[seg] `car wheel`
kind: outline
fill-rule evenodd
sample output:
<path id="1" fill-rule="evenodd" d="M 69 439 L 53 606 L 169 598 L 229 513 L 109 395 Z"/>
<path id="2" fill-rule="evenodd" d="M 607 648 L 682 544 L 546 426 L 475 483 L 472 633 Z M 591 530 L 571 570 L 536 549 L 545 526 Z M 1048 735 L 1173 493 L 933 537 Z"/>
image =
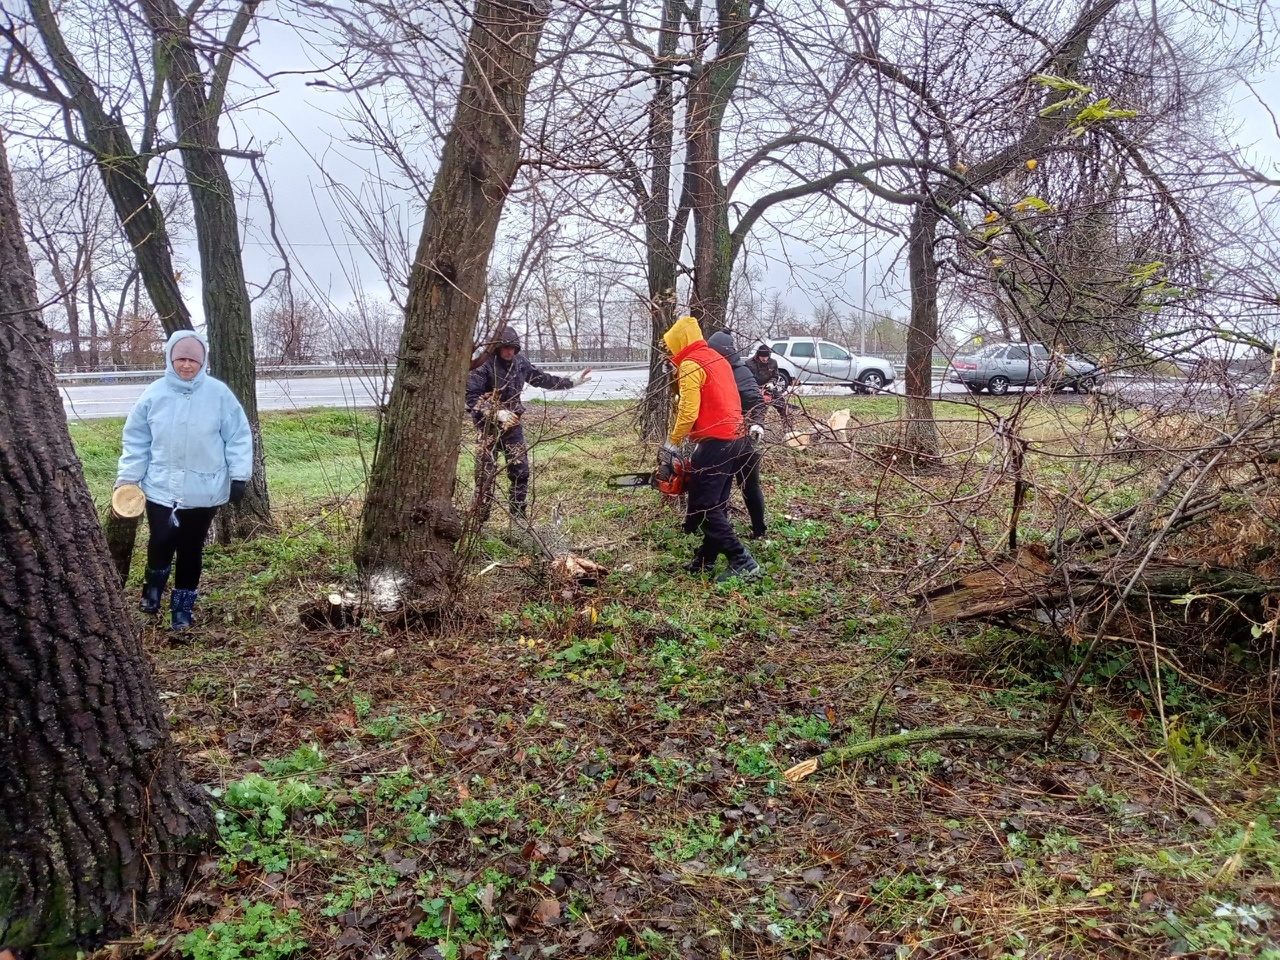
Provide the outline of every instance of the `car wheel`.
<path id="1" fill-rule="evenodd" d="M 1095 376 L 1085 376 L 1074 382 L 1074 388 L 1077 393 L 1092 393 L 1096 388 L 1097 382 Z"/>
<path id="2" fill-rule="evenodd" d="M 793 383 L 793 380 L 790 374 L 784 370 L 780 370 L 777 378 L 784 390 L 790 389 Z"/>
<path id="3" fill-rule="evenodd" d="M 991 395 L 1000 396 L 1007 393 L 1010 385 L 1010 381 L 1008 377 L 1002 376 L 994 376 L 988 382 L 986 386 Z"/>
<path id="4" fill-rule="evenodd" d="M 886 382 L 884 374 L 877 370 L 868 370 L 861 376 L 860 381 L 864 389 L 869 393 L 876 393 L 883 389 Z"/>

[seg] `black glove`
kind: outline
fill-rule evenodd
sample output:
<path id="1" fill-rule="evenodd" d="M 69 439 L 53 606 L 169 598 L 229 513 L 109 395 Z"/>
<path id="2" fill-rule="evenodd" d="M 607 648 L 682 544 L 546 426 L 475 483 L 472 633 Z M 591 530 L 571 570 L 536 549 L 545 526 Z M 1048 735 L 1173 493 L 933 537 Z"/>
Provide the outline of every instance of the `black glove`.
<path id="1" fill-rule="evenodd" d="M 662 445 L 658 452 L 658 466 L 657 473 L 658 479 L 664 482 L 669 482 L 674 472 L 674 459 L 679 453 L 679 447 L 667 440 Z"/>
<path id="2" fill-rule="evenodd" d="M 230 493 L 229 500 L 232 505 L 238 505 L 244 498 L 247 488 L 247 481 L 241 480 L 232 480 L 230 486 Z"/>

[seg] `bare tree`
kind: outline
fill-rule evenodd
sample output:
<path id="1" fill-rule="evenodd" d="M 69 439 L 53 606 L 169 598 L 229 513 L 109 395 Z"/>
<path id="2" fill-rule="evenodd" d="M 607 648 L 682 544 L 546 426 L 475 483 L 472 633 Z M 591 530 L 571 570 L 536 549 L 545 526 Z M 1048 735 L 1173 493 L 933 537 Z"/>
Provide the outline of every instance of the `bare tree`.
<path id="1" fill-rule="evenodd" d="M 526 94 L 548 8 L 536 0 L 476 0 L 453 124 L 446 138 L 410 279 L 405 328 L 385 428 L 370 477 L 356 559 L 365 572 L 388 568 L 411 575 L 428 601 L 442 605 L 452 589 L 457 563 L 455 546 L 463 530 L 453 502 L 461 434 L 465 379 L 470 365 L 473 332 L 485 294 L 487 268 L 503 207 L 520 158 Z"/>
<path id="2" fill-rule="evenodd" d="M 14 181 L 28 242 L 34 253 L 38 290 L 45 307 L 46 322 L 61 316 L 67 329 L 68 359 L 72 367 L 158 362 L 152 348 L 157 338 L 163 343 L 163 328 L 151 308 L 141 309 L 138 301 L 139 273 L 135 257 L 112 222 L 110 206 L 99 178 L 92 168 L 75 164 L 65 150 L 39 150 L 20 167 L 15 164 Z M 169 220 L 181 219 L 171 204 L 166 211 Z"/>
<path id="3" fill-rule="evenodd" d="M 326 322 L 317 305 L 304 295 L 296 295 L 288 283 L 278 283 L 272 289 L 259 309 L 255 324 L 256 353 L 264 362 L 285 365 L 314 363 L 322 349 L 326 333 Z"/>
<path id="4" fill-rule="evenodd" d="M 390 302 L 361 296 L 329 318 L 329 351 L 334 360 L 340 363 L 380 364 L 394 360 L 404 327 L 404 311 Z"/>

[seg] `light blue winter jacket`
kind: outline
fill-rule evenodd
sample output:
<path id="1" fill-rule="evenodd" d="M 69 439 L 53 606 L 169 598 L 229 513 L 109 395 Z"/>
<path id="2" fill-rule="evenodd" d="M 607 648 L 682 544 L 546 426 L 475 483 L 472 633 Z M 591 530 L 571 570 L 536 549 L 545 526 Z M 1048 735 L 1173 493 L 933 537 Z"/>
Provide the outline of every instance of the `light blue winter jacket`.
<path id="1" fill-rule="evenodd" d="M 123 448 L 118 467 L 117 483 L 139 483 L 148 501 L 183 508 L 219 506 L 229 501 L 231 480 L 249 480 L 253 465 L 251 430 L 246 414 L 228 386 L 207 374 L 208 342 L 194 331 L 185 330 L 172 333 L 165 346 L 166 369 L 165 376 L 149 385 L 128 415 L 123 434 Z M 174 345 L 186 337 L 196 337 L 206 348 L 206 362 L 193 380 L 184 382 L 173 367 L 171 356 Z"/>

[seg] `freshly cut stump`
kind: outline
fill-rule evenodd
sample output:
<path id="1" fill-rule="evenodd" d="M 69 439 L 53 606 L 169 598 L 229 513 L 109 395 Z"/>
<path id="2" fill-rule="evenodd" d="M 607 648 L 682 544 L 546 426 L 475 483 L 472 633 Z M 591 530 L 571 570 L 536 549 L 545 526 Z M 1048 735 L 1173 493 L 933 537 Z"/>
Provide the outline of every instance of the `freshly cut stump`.
<path id="1" fill-rule="evenodd" d="M 127 581 L 134 549 L 139 521 L 145 510 L 146 499 L 141 487 L 135 484 L 124 484 L 115 489 L 111 498 L 111 509 L 104 530 L 113 564 L 119 573 L 122 585 Z"/>

